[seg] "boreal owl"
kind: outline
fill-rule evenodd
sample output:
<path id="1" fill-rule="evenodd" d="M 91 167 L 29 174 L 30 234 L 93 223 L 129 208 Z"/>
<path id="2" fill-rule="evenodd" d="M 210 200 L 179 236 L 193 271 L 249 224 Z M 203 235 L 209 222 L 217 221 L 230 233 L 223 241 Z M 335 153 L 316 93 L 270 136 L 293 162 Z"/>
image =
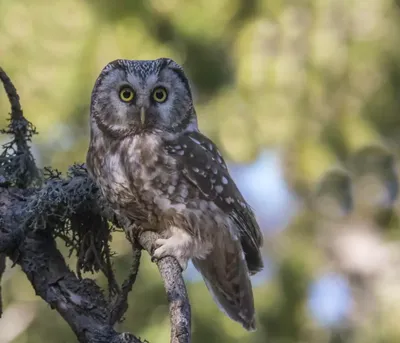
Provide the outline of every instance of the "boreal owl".
<path id="1" fill-rule="evenodd" d="M 249 276 L 261 270 L 263 266 L 260 250 L 262 243 L 262 235 L 253 213 L 231 178 L 224 160 L 214 143 L 199 131 L 189 81 L 180 65 L 167 57 L 154 60 L 145 61 L 117 59 L 105 66 L 95 83 L 91 99 L 90 144 L 87 156 L 87 166 L 89 173 L 116 213 L 131 219 L 139 230 L 154 230 L 161 236 L 156 242 L 153 258 L 160 259 L 166 256 L 175 257 L 184 271 L 190 258 L 202 277 L 215 300 L 228 316 L 239 322 L 248 330 L 255 330 L 255 314 L 252 288 Z"/>

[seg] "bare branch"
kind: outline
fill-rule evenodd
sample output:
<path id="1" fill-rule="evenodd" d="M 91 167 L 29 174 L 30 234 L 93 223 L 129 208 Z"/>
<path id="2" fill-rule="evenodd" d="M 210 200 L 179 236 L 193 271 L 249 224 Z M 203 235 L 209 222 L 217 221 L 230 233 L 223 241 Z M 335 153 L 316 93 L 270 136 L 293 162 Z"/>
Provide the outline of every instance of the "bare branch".
<path id="1" fill-rule="evenodd" d="M 156 262 L 163 280 L 168 299 L 171 324 L 171 343 L 190 343 L 191 339 L 191 312 L 190 305 L 185 285 L 182 276 L 182 271 L 178 262 L 173 257 L 165 257 Z M 139 240 L 141 246 L 151 254 L 153 250 L 154 243 L 158 237 L 154 232 L 146 231 L 140 235 Z"/>
<path id="2" fill-rule="evenodd" d="M 8 97 L 9 101 L 11 105 L 11 113 L 12 119 L 17 120 L 19 120 L 23 118 L 23 114 L 22 109 L 20 105 L 19 96 L 15 87 L 10 79 L 3 69 L 0 66 L 0 80 L 3 82 L 4 88 Z"/>
<path id="3" fill-rule="evenodd" d="M 2 298 L 1 293 L 2 295 L 1 288 L 1 282 L 2 276 L 5 270 L 6 262 L 6 255 L 4 254 L 0 254 L 0 319 L 2 315 Z"/>
<path id="4" fill-rule="evenodd" d="M 40 174 L 37 168 L 28 143 L 33 135 L 37 133 L 35 128 L 23 115 L 17 91 L 10 79 L 0 66 L 0 80 L 2 81 L 11 105 L 11 110 L 10 123 L 7 129 L 0 131 L 1 133 L 13 135 L 13 139 L 9 142 L 3 145 L 4 149 L 0 156 L 0 174 L 4 180 L 2 183 L 7 182 L 18 187 L 24 188 L 36 181 L 40 179 Z"/>
<path id="5" fill-rule="evenodd" d="M 132 289 L 134 283 L 135 283 L 137 275 L 139 269 L 141 254 L 141 247 L 137 246 L 134 241 L 132 243 L 133 259 L 128 278 L 123 282 L 121 292 L 115 300 L 111 307 L 109 321 L 110 324 L 113 325 L 118 321 L 120 321 L 126 311 L 128 307 L 127 298 L 129 293 Z"/>

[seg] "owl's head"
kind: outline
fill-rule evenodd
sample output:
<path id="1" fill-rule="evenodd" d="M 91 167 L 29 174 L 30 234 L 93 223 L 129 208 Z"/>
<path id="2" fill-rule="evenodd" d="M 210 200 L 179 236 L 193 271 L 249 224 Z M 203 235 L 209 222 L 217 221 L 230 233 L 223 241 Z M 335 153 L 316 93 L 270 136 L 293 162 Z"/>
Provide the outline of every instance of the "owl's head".
<path id="1" fill-rule="evenodd" d="M 92 91 L 91 108 L 91 120 L 103 133 L 116 137 L 147 132 L 167 132 L 174 133 L 193 130 L 197 130 L 197 121 L 188 80 L 181 66 L 169 58 L 161 58 L 156 60 L 116 60 L 105 66 L 98 78 Z"/>

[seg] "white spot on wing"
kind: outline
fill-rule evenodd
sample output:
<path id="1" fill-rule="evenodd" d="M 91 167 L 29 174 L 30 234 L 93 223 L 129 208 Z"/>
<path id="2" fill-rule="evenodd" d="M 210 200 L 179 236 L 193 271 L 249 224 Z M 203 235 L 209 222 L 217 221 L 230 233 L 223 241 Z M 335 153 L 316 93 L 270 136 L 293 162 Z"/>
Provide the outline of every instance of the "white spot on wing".
<path id="1" fill-rule="evenodd" d="M 174 209 L 179 212 L 180 212 L 186 209 L 186 205 L 184 204 L 172 204 L 170 200 L 164 197 L 157 197 L 154 199 L 154 203 L 158 206 L 161 211 L 166 211 L 170 209 Z"/>
<path id="2" fill-rule="evenodd" d="M 216 187 L 215 185 L 215 191 L 216 189 L 217 193 L 222 193 L 223 191 L 223 187 L 221 185 L 217 185 Z"/>
<path id="3" fill-rule="evenodd" d="M 206 211 L 208 208 L 208 202 L 203 200 L 200 200 L 199 202 L 199 206 L 202 211 Z"/>
<path id="4" fill-rule="evenodd" d="M 188 195 L 188 188 L 186 187 L 182 187 L 180 191 L 180 195 L 184 198 L 186 198 Z"/>
<path id="5" fill-rule="evenodd" d="M 222 178 L 222 183 L 226 185 L 227 183 L 228 185 L 228 180 L 224 175 Z"/>
<path id="6" fill-rule="evenodd" d="M 171 203 L 169 199 L 162 197 L 158 197 L 154 199 L 154 203 L 161 209 L 159 210 L 165 211 L 171 208 Z"/>
<path id="7" fill-rule="evenodd" d="M 212 201 L 208 203 L 210 210 L 217 210 L 218 209 L 217 205 L 213 202 Z"/>
<path id="8" fill-rule="evenodd" d="M 226 198 L 225 199 L 226 203 L 230 204 L 234 203 L 234 199 L 232 197 L 228 197 Z"/>

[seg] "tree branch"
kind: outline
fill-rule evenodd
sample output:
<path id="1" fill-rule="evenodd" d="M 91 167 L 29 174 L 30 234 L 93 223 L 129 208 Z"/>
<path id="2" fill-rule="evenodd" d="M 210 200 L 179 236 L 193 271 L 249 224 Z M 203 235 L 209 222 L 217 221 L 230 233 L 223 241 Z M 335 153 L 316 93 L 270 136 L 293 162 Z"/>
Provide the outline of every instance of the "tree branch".
<path id="1" fill-rule="evenodd" d="M 169 309 L 171 325 L 171 343 L 189 343 L 191 334 L 191 310 L 185 285 L 181 274 L 182 272 L 180 265 L 173 257 L 166 257 L 156 262 L 162 278 L 167 295 L 169 304 Z M 151 253 L 153 250 L 154 243 L 158 237 L 154 232 L 145 231 L 139 237 L 139 242 L 144 249 Z"/>
<path id="2" fill-rule="evenodd" d="M 44 299 L 52 308 L 57 310 L 71 327 L 80 342 L 102 343 L 111 342 L 123 342 L 142 343 L 139 339 L 131 335 L 122 337 L 108 323 L 108 308 L 107 303 L 100 288 L 90 279 L 78 279 L 74 273 L 68 268 L 62 255 L 56 247 L 55 241 L 50 231 L 45 230 L 27 231 L 25 236 L 17 243 L 18 249 L 8 249 L 8 255 L 14 263 L 20 265 L 22 270 L 27 276 L 38 295 Z M 20 227 L 22 218 L 16 214 L 26 205 L 25 190 L 0 188 L 0 217 L 5 219 L 0 228 L 0 241 L 16 243 L 14 239 L 14 229 Z"/>
<path id="3" fill-rule="evenodd" d="M 110 262 L 111 255 L 108 243 L 110 234 L 115 230 L 115 226 L 129 227 L 127 219 L 117 218 L 88 176 L 85 167 L 81 165 L 75 165 L 70 168 L 66 179 L 62 179 L 57 171 L 46 169 L 44 175 L 46 179 L 42 187 L 29 188 L 38 178 L 39 174 L 28 145 L 31 137 L 36 132 L 33 126 L 23 116 L 17 92 L 5 72 L 0 67 L 0 75 L 11 104 L 12 110 L 9 127 L 1 133 L 12 134 L 15 139 L 3 146 L 4 150 L 0 157 L 0 278 L 4 263 L 4 255 L 8 256 L 14 263 L 20 265 L 38 295 L 60 313 L 82 343 L 123 343 L 139 343 L 143 341 L 128 333 L 117 333 L 112 326 L 120 320 L 128 307 L 127 296 L 135 281 L 139 266 L 140 248 L 132 240 L 133 261 L 129 276 L 120 289 L 117 283 Z M 190 343 L 190 306 L 180 267 L 175 259 L 168 257 L 157 262 L 167 294 L 171 319 L 171 343 Z M 109 281 L 110 299 L 105 298 L 102 291 L 93 280 L 80 278 L 80 269 L 87 271 L 102 271 Z M 75 252 L 78 257 L 77 271 L 78 277 L 67 266 L 55 243 L 56 236 L 62 238 L 70 249 L 70 254 Z M 138 237 L 140 245 L 150 253 L 157 237 L 156 233 L 146 232 Z"/>
<path id="4" fill-rule="evenodd" d="M 126 311 L 128 307 L 127 298 L 130 291 L 131 291 L 134 284 L 135 283 L 139 268 L 141 255 L 141 247 L 138 247 L 135 242 L 132 242 L 133 258 L 133 262 L 129 274 L 128 278 L 123 282 L 121 292 L 115 300 L 110 309 L 109 324 L 114 325 L 118 321 L 120 321 Z"/>
<path id="5" fill-rule="evenodd" d="M 13 120 L 19 120 L 24 119 L 22 110 L 19 99 L 19 96 L 17 92 L 15 87 L 8 76 L 2 68 L 0 66 L 0 79 L 2 82 L 10 103 L 11 105 L 11 116 Z"/>
<path id="6" fill-rule="evenodd" d="M 3 145 L 4 149 L 0 156 L 0 174 L 4 179 L 1 183 L 6 182 L 17 186 L 23 188 L 27 187 L 36 181 L 40 180 L 40 174 L 37 168 L 28 144 L 31 140 L 32 136 L 37 133 L 35 127 L 23 116 L 23 112 L 19 100 L 19 96 L 13 84 L 10 79 L 0 66 L 0 79 L 3 83 L 7 95 L 11 105 L 10 123 L 6 129 L 0 131 L 2 133 L 12 135 L 13 139 L 9 142 Z"/>
<path id="7" fill-rule="evenodd" d="M 1 282 L 2 276 L 5 270 L 6 264 L 6 255 L 4 254 L 0 254 L 0 317 L 1 319 L 3 309 L 2 306 L 2 300 L 1 293 L 2 291 L 1 286 Z"/>

